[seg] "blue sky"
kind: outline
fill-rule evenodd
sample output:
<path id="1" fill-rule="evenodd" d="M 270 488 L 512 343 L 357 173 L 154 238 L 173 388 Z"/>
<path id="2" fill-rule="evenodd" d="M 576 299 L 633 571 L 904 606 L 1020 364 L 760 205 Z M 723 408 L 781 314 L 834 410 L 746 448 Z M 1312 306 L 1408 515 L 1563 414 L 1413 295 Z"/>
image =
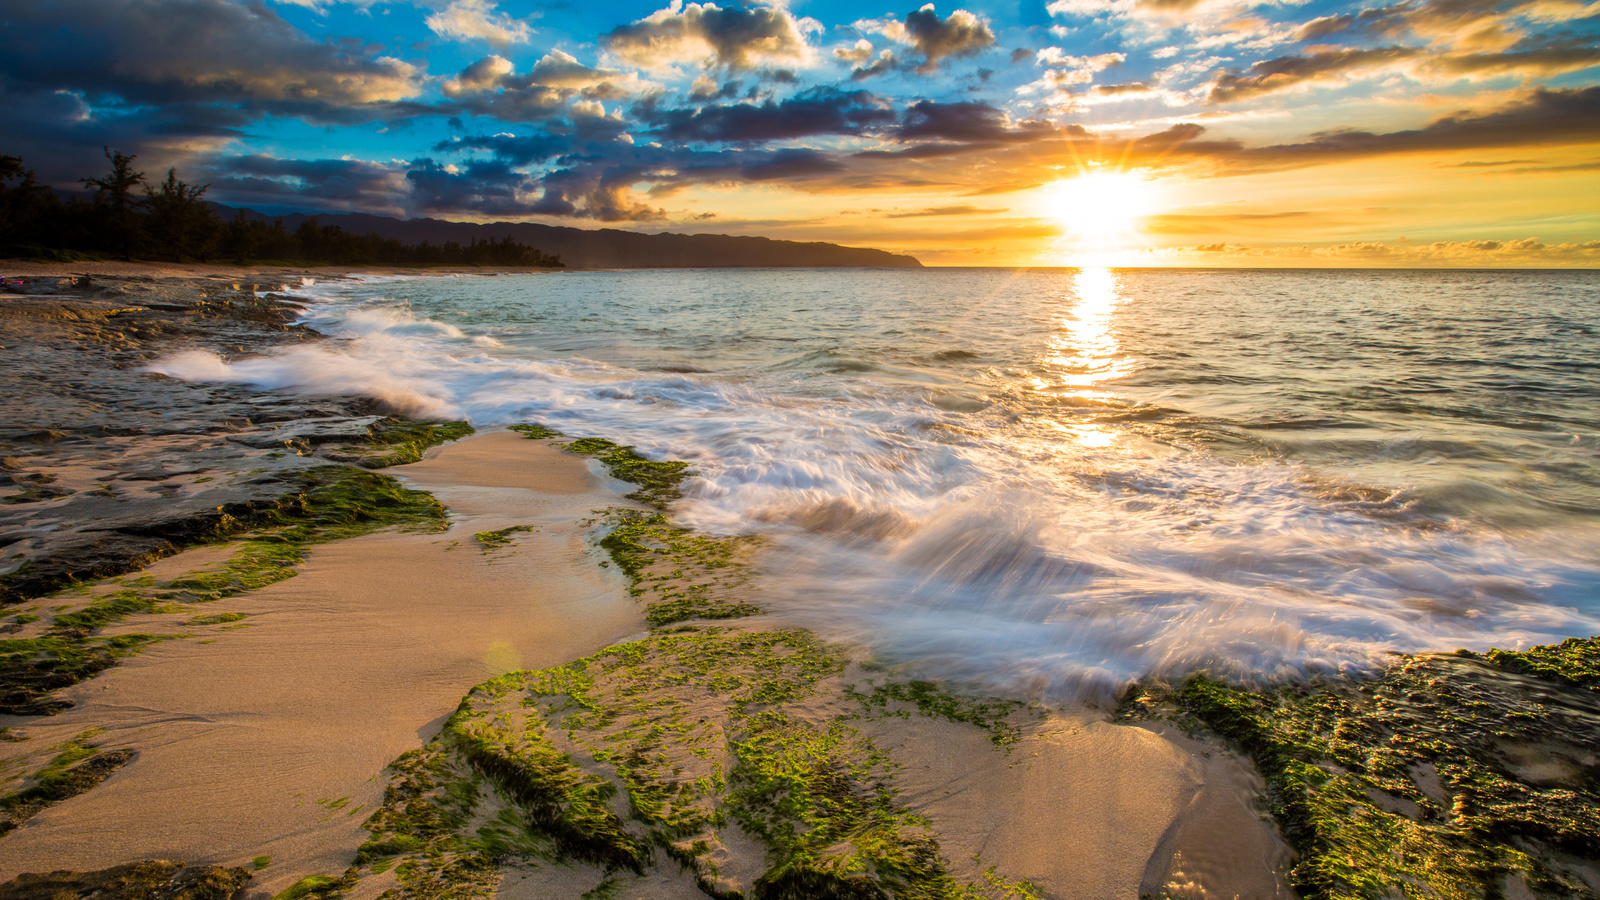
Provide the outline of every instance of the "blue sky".
<path id="1" fill-rule="evenodd" d="M 1595 264 L 1600 239 L 1600 3 L 1592 0 L 1387 0 L 1301 3 L 1240 0 L 1066 0 L 895 5 L 814 0 L 787 3 L 249 0 L 8 0 L 0 4 L 0 88 L 10 120 L 0 147 L 62 186 L 100 170 L 102 145 L 140 154 L 140 167 L 210 184 L 211 199 L 268 210 L 366 211 L 390 215 L 765 234 L 886 246 L 933 261 L 1008 264 L 1062 260 L 1092 248 L 1150 264 L 1311 260 L 1436 264 L 1541 259 L 1550 264 Z"/>

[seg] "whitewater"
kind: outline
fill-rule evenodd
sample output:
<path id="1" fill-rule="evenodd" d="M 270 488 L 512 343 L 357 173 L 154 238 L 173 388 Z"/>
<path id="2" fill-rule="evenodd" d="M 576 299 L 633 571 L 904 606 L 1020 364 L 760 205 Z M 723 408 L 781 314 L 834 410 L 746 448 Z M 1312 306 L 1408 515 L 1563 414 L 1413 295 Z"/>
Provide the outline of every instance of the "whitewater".
<path id="1" fill-rule="evenodd" d="M 1390 652 L 1518 647 L 1600 632 L 1600 366 L 1596 359 L 1600 272 L 825 269 L 574 272 L 544 275 L 364 278 L 303 285 L 304 322 L 330 340 L 237 359 L 194 350 L 159 360 L 150 369 L 177 378 L 320 396 L 373 396 L 416 418 L 466 419 L 479 429 L 525 422 L 635 445 L 645 456 L 689 460 L 695 474 L 674 514 L 708 533 L 766 535 L 759 596 L 766 610 L 927 672 L 1041 699 L 1106 698 L 1137 677 L 1206 669 L 1262 679 L 1368 668 Z"/>

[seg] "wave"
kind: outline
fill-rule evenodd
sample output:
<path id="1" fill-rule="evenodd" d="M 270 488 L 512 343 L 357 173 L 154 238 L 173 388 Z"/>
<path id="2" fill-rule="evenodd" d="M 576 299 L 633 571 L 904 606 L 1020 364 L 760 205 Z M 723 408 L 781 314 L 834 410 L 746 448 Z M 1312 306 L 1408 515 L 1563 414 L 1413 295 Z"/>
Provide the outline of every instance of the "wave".
<path id="1" fill-rule="evenodd" d="M 440 318 L 456 307 L 434 300 L 439 316 L 419 315 L 370 284 L 312 290 L 306 322 L 331 338 L 325 342 L 237 360 L 192 351 L 160 360 L 149 370 L 187 380 L 237 383 L 304 394 L 375 397 L 415 416 L 468 419 L 480 427 L 536 420 L 571 434 L 593 434 L 636 445 L 646 455 L 687 459 L 696 471 L 680 513 L 687 525 L 716 533 L 760 532 L 772 537 L 761 588 L 766 608 L 833 636 L 864 642 L 886 657 L 1033 696 L 1108 698 L 1133 678 L 1205 668 L 1261 679 L 1368 666 L 1388 652 L 1521 645 L 1600 631 L 1600 530 L 1511 533 L 1436 512 L 1444 496 L 1460 504 L 1469 486 L 1419 490 L 1368 487 L 1319 474 L 1282 459 L 1239 460 L 1121 430 L 1184 417 L 1178 409 L 1036 394 L 1002 383 L 993 392 L 928 390 L 930 376 L 911 380 L 842 350 L 808 351 L 734 372 L 553 355 L 520 344 L 517 330 L 504 324 L 464 327 Z M 1287 429 L 1325 427 L 1324 417 L 1280 421 Z"/>

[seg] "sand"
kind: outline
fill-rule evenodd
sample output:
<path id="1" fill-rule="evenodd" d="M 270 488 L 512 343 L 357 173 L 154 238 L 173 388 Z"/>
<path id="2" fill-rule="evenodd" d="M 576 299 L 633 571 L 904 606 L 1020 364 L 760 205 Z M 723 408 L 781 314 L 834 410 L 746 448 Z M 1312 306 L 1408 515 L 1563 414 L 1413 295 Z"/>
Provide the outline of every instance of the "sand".
<path id="1" fill-rule="evenodd" d="M 247 866 L 252 858 L 269 854 L 274 862 L 251 882 L 250 896 L 269 895 L 309 873 L 341 873 L 366 835 L 360 824 L 382 795 L 384 766 L 431 736 L 471 686 L 506 670 L 557 665 L 645 628 L 618 575 L 595 564 L 574 521 L 596 507 L 619 502 L 579 458 L 515 435 L 491 434 L 444 448 L 423 463 L 388 471 L 439 497 L 452 511 L 452 527 L 445 535 L 379 534 L 317 547 L 297 577 L 202 610 L 245 612 L 251 627 L 224 633 L 214 644 L 188 640 L 166 642 L 66 692 L 78 705 L 56 717 L 24 722 L 31 741 L 58 744 L 91 727 L 106 728 L 97 745 L 137 750 L 136 759 L 100 787 L 46 810 L 0 842 L 0 881 L 28 871 L 97 869 L 149 857 Z M 515 535 L 514 552 L 484 553 L 472 534 L 524 523 L 539 530 Z M 170 629 L 172 616 L 143 616 L 107 633 Z M 187 572 L 197 563 L 186 553 L 160 563 L 157 576 Z"/>
<path id="2" fill-rule="evenodd" d="M 558 665 L 646 629 L 621 577 L 587 543 L 579 523 L 594 509 L 623 502 L 594 465 L 542 442 L 499 431 L 435 450 L 422 463 L 386 470 L 437 496 L 451 511 L 452 527 L 444 534 L 377 534 L 317 547 L 296 577 L 200 611 L 246 613 L 248 627 L 162 644 L 66 692 L 78 705 L 55 718 L 22 722 L 32 741 L 59 744 L 94 726 L 106 730 L 94 743 L 137 751 L 136 759 L 103 785 L 40 813 L 0 843 L 0 881 L 28 871 L 99 869 L 147 857 L 247 867 L 256 856 L 273 860 L 249 885 L 248 897 L 267 898 L 308 874 L 342 872 L 368 834 L 360 825 L 382 797 L 385 765 L 431 738 L 471 686 L 504 671 Z M 919 716 L 878 720 L 866 730 L 905 766 L 897 782 L 909 807 L 929 817 L 957 874 L 976 880 L 989 865 L 1063 900 L 1132 900 L 1164 889 L 1172 897 L 1287 898 L 1285 849 L 1259 808 L 1260 780 L 1241 758 L 1178 733 L 1113 724 L 1093 709 L 1055 711 L 1004 753 L 980 729 Z M 566 893 L 551 878 L 594 882 L 556 870 L 509 873 L 500 893 L 507 900 Z M 627 898 L 690 896 L 683 879 L 656 875 L 626 884 Z M 218 548 L 200 548 L 160 562 L 149 573 L 168 578 L 216 559 Z M 180 616 L 149 615 L 118 624 L 107 633 L 181 630 Z M 511 547 L 486 552 L 473 533 L 524 525 Z M 751 846 L 747 862 L 759 873 L 761 849 Z M 378 878 L 357 891 L 364 898 L 387 882 Z"/>

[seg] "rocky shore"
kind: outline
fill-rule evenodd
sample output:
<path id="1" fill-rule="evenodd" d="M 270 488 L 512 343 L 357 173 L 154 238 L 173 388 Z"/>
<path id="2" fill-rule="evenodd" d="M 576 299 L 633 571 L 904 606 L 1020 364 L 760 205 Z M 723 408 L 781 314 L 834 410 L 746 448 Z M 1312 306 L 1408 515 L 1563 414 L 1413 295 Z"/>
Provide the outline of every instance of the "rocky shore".
<path id="1" fill-rule="evenodd" d="M 365 398 L 303 399 L 179 381 L 140 371 L 159 355 L 197 347 L 232 357 L 324 338 L 298 326 L 293 273 L 106 274 L 0 285 L 0 537 L 6 553 L 0 590 L 0 880 L 0 900 L 303 898 L 813 898 L 1583 897 L 1600 895 L 1600 656 L 1591 640 L 1515 653 L 1403 657 L 1368 678 L 1275 687 L 1228 684 L 1202 676 L 1134 686 L 1114 713 L 970 695 L 858 648 L 829 644 L 762 611 L 759 540 L 696 535 L 671 516 L 686 465 L 646 459 L 600 436 L 563 436 L 531 422 L 477 436 L 466 423 L 407 421 Z"/>

